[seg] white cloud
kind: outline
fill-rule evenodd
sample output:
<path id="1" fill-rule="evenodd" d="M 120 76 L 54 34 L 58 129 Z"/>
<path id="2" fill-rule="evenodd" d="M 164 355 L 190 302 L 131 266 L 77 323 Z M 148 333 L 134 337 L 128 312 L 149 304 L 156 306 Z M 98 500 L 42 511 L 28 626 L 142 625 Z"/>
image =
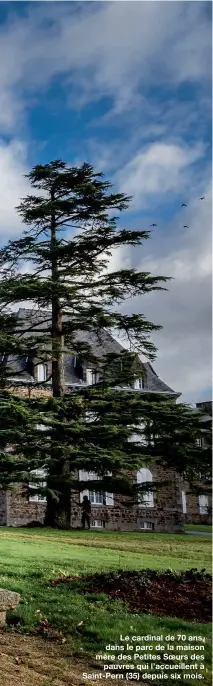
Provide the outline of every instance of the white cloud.
<path id="1" fill-rule="evenodd" d="M 137 267 L 156 273 L 175 276 L 175 280 L 169 284 L 169 293 L 154 293 L 131 305 L 133 310 L 144 311 L 147 318 L 163 325 L 164 329 L 155 336 L 159 351 L 155 367 L 164 380 L 176 390 L 182 391 L 185 398 L 197 400 L 206 387 L 210 386 L 210 323 L 211 319 L 210 296 L 210 227 L 211 217 L 210 194 L 206 179 L 208 170 L 203 171 L 204 145 L 198 139 L 202 138 L 209 110 L 208 80 L 211 72 L 211 26 L 206 4 L 201 2 L 159 2 L 43 3 L 29 3 L 20 16 L 16 15 L 16 2 L 9 11 L 9 19 L 0 29 L 0 134 L 13 133 L 16 138 L 26 137 L 26 128 L 23 116 L 32 98 L 40 96 L 58 76 L 65 89 L 70 106 L 82 108 L 85 103 L 108 95 L 112 106 L 110 116 L 118 115 L 120 123 L 125 112 L 135 111 L 137 124 L 130 117 L 129 134 L 119 151 L 120 139 L 92 149 L 95 164 L 106 171 L 111 168 L 113 174 L 118 166 L 121 170 L 115 178 L 121 189 L 134 196 L 134 209 L 152 209 L 163 200 L 175 200 L 180 193 L 190 199 L 187 209 L 173 219 L 171 229 L 161 230 L 162 218 L 154 219 L 159 227 L 143 253 L 139 251 L 113 251 L 110 269 L 130 266 L 132 257 L 137 256 Z M 4 242 L 22 228 L 15 207 L 28 191 L 28 181 L 22 177 L 28 166 L 25 145 L 16 140 L 9 144 L 0 142 L 0 235 Z M 178 86 L 199 83 L 199 102 L 194 94 L 186 101 L 178 98 Z M 191 145 L 184 144 L 182 138 L 191 127 Z M 206 201 L 192 200 L 200 195 L 206 195 Z M 159 91 L 165 85 L 165 98 Z M 177 86 L 177 99 L 173 87 Z M 146 146 L 141 144 L 152 139 Z M 184 223 L 190 228 L 182 229 Z"/>
<path id="2" fill-rule="evenodd" d="M 14 141 L 8 144 L 0 140 L 0 236 L 1 240 L 6 242 L 8 238 L 21 229 L 21 220 L 15 209 L 20 202 L 20 198 L 24 197 L 29 190 L 28 180 L 23 177 L 27 173 L 26 150 L 24 144 L 19 141 Z"/>
<path id="3" fill-rule="evenodd" d="M 173 231 L 170 235 L 168 226 L 166 235 L 159 227 L 149 245 L 149 255 L 145 248 L 142 258 L 142 249 L 135 265 L 139 269 L 149 271 L 155 275 L 172 276 L 174 280 L 168 283 L 168 291 L 150 294 L 130 304 L 133 311 L 142 311 L 152 322 L 163 325 L 163 330 L 155 334 L 153 338 L 158 348 L 158 356 L 154 365 L 156 370 L 165 382 L 178 391 L 183 392 L 183 399 L 192 402 L 198 401 L 205 389 L 211 387 L 211 325 L 212 315 L 211 292 L 211 277 L 212 271 L 211 256 L 212 252 L 211 247 L 211 186 L 209 183 L 203 193 L 205 200 L 201 201 L 197 190 L 197 197 L 188 202 L 188 208 L 183 208 L 173 222 Z M 182 229 L 183 223 L 188 225 L 189 229 Z"/>
<path id="4" fill-rule="evenodd" d="M 134 209 L 139 208 L 147 208 L 154 195 L 156 201 L 170 192 L 178 195 L 183 188 L 185 194 L 188 190 L 192 176 L 192 169 L 189 174 L 189 167 L 198 160 L 203 157 L 205 149 L 202 143 L 197 143 L 193 148 L 182 143 L 177 144 L 166 141 L 152 143 L 137 153 L 123 168 L 117 175 L 116 179 L 121 191 L 133 195 L 133 200 L 132 205 Z"/>
<path id="5" fill-rule="evenodd" d="M 7 24 L 3 24 L 0 34 L 0 126 L 7 130 L 17 127 L 18 119 L 22 115 L 23 97 L 45 87 L 50 80 L 57 76 L 66 77 L 72 91 L 71 104 L 79 99 L 79 106 L 85 101 L 105 95 L 112 96 L 118 113 L 135 102 L 139 103 L 138 85 L 142 84 L 148 87 L 162 83 L 185 83 L 202 79 L 203 88 L 211 71 L 211 25 L 207 15 L 205 3 L 190 3 L 178 2 L 162 3 L 157 2 L 130 2 L 78 3 L 30 3 L 21 17 L 16 16 L 15 4 Z"/>

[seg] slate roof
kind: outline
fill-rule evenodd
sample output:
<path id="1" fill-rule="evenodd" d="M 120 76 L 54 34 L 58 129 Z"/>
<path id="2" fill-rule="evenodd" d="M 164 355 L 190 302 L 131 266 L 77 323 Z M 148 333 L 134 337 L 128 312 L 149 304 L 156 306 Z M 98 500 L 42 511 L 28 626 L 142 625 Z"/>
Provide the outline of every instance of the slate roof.
<path id="1" fill-rule="evenodd" d="M 76 333 L 76 337 L 79 342 L 87 342 L 93 348 L 94 354 L 101 357 L 105 351 L 105 353 L 119 353 L 123 348 L 105 329 L 97 335 L 95 332 L 87 332 L 79 331 Z M 48 329 L 51 325 L 51 315 L 46 311 L 33 310 L 20 308 L 18 312 L 18 316 L 23 323 L 31 321 L 33 327 L 31 332 L 24 334 L 30 336 L 33 331 L 39 333 L 39 332 L 48 331 Z M 62 321 L 67 322 L 70 320 L 69 316 L 64 316 Z"/>
<path id="2" fill-rule="evenodd" d="M 146 378 L 144 384 L 144 390 L 167 393 L 170 394 L 174 394 L 178 396 L 182 394 L 178 393 L 177 393 L 172 389 L 163 381 L 161 380 L 149 362 L 145 363 L 144 362 L 144 366 L 146 371 Z"/>
<path id="3" fill-rule="evenodd" d="M 26 357 L 21 357 L 14 355 L 10 355 L 7 360 L 6 367 L 7 375 L 11 374 L 10 375 L 10 377 L 18 381 L 22 380 L 23 381 L 30 383 L 34 380 L 32 376 L 27 370 L 27 366 Z"/>
<path id="4" fill-rule="evenodd" d="M 79 331 L 76 335 L 76 339 L 80 342 L 87 342 L 91 347 L 92 351 L 97 357 L 101 357 L 107 353 L 112 353 L 119 354 L 124 348 L 108 331 L 104 330 L 97 335 L 96 332 L 85 332 Z M 32 332 L 43 333 L 43 330 L 47 331 L 49 326 L 51 326 L 51 316 L 48 311 L 34 310 L 20 308 L 18 312 L 18 316 L 24 327 L 24 321 L 33 323 L 31 333 L 29 331 L 24 335 L 30 336 Z M 143 391 L 164 393 L 178 397 L 182 394 L 177 393 L 161 380 L 156 373 L 151 364 L 148 362 L 144 364 L 146 372 L 146 377 L 144 380 L 144 387 Z M 8 361 L 8 365 L 11 369 L 11 377 L 19 379 L 19 382 L 31 383 L 33 379 L 27 368 L 26 358 L 21 359 L 16 356 L 11 356 Z M 64 355 L 64 367 L 65 381 L 68 386 L 79 382 L 79 378 L 76 367 L 74 365 L 74 356 L 70 355 Z M 64 321 L 68 321 L 70 317 L 64 317 Z M 21 370 L 21 376 L 17 375 Z"/>
<path id="5" fill-rule="evenodd" d="M 198 407 L 194 408 L 193 407 L 191 411 L 195 414 L 199 415 L 199 413 L 202 417 L 202 422 L 207 422 L 212 423 L 212 416 L 210 414 L 206 413 L 205 412 L 202 408 Z"/>

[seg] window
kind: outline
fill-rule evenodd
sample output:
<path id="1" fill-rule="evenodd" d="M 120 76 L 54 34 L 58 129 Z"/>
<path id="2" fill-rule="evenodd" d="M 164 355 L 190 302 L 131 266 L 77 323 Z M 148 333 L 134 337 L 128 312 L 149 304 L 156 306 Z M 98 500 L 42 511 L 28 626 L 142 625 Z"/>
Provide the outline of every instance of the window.
<path id="1" fill-rule="evenodd" d="M 46 470 L 44 469 L 36 469 L 31 472 L 32 476 L 38 477 L 38 481 L 34 481 L 28 484 L 31 491 L 30 495 L 29 496 L 29 502 L 44 503 L 46 502 L 46 496 L 37 492 L 33 494 L 33 490 L 37 490 L 40 486 L 45 489 L 47 482 L 43 480 L 43 477 L 46 477 Z"/>
<path id="2" fill-rule="evenodd" d="M 199 495 L 198 499 L 199 503 L 199 506 L 200 514 L 207 514 L 208 510 L 208 496 L 206 495 Z"/>
<path id="3" fill-rule="evenodd" d="M 85 495 L 88 497 L 92 505 L 97 506 L 103 505 L 110 506 L 114 506 L 114 495 L 111 493 L 104 493 L 93 491 L 89 491 L 89 489 L 85 489 L 80 492 L 80 502 L 82 502 Z M 98 477 L 94 472 L 88 472 L 84 470 L 79 470 L 79 481 L 99 480 L 102 477 Z M 110 476 L 110 474 L 107 475 Z"/>
<path id="4" fill-rule="evenodd" d="M 134 389 L 139 390 L 145 389 L 144 388 L 144 379 L 142 378 L 138 378 L 140 379 L 135 380 L 134 385 Z"/>
<path id="5" fill-rule="evenodd" d="M 86 372 L 86 381 L 88 384 L 89 385 L 94 385 L 99 382 L 100 375 L 96 370 L 92 369 L 87 369 Z"/>
<path id="6" fill-rule="evenodd" d="M 144 379 L 142 378 L 140 379 L 139 380 L 139 388 L 140 390 L 144 389 Z"/>
<path id="7" fill-rule="evenodd" d="M 196 441 L 198 447 L 202 448 L 202 438 L 200 437 L 201 438 L 197 438 Z"/>
<path id="8" fill-rule="evenodd" d="M 140 528 L 142 530 L 153 530 L 154 528 L 154 524 L 151 522 L 142 522 Z"/>
<path id="9" fill-rule="evenodd" d="M 141 444 L 145 445 L 147 444 L 147 440 L 145 436 L 145 424 L 143 421 L 143 423 L 137 426 L 136 425 L 131 428 L 135 429 L 137 431 L 138 428 L 140 431 L 140 433 L 133 433 L 128 439 L 129 442 L 133 442 L 137 444 Z"/>
<path id="10" fill-rule="evenodd" d="M 37 365 L 37 378 L 38 382 L 46 381 L 48 377 L 48 366 L 45 362 L 45 364 L 41 364 Z"/>
<path id="11" fill-rule="evenodd" d="M 92 520 L 91 523 L 91 528 L 104 528 L 105 522 L 102 520 Z"/>
<path id="12" fill-rule="evenodd" d="M 6 363 L 8 358 L 9 357 L 5 354 L 7 353 L 4 353 L 2 354 L 0 359 L 1 363 Z"/>
<path id="13" fill-rule="evenodd" d="M 138 503 L 141 507 L 145 507 L 149 508 L 154 507 L 154 498 L 152 490 L 138 494 Z M 152 482 L 152 474 L 150 470 L 146 468 L 141 468 L 137 473 L 137 483 L 138 485 Z"/>
<path id="14" fill-rule="evenodd" d="M 182 508 L 183 514 L 186 514 L 187 512 L 186 498 L 186 494 L 183 490 L 182 492 Z"/>
<path id="15" fill-rule="evenodd" d="M 105 505 L 106 503 L 105 493 L 100 493 L 93 491 L 89 491 L 89 500 L 90 500 L 92 505 Z"/>
<path id="16" fill-rule="evenodd" d="M 80 360 L 77 356 L 73 356 L 72 359 L 72 364 L 74 369 L 75 377 L 78 382 L 83 382 L 83 367 Z"/>

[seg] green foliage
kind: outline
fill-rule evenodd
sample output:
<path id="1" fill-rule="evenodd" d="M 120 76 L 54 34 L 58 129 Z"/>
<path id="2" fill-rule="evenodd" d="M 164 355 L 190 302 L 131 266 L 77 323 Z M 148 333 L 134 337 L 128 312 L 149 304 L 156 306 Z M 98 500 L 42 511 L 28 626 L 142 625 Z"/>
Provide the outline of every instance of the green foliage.
<path id="1" fill-rule="evenodd" d="M 51 360 L 53 398 L 19 398 L 13 393 L 2 391 L 12 371 L 3 357 L 0 366 L 0 382 L 2 389 L 0 397 L 0 465 L 1 485 L 5 487 L 18 480 L 27 487 L 33 479 L 30 471 L 43 467 L 48 473 L 47 493 L 49 522 L 70 522 L 70 488 L 80 489 L 74 470 L 82 468 L 95 471 L 102 480 L 91 482 L 91 488 L 129 495 L 129 505 L 144 487 L 133 484 L 127 473 L 151 462 L 171 467 L 193 480 L 199 471 L 203 472 L 203 451 L 196 443 L 201 430 L 199 421 L 188 408 L 160 395 L 133 393 L 130 388 L 135 379 L 146 374 L 139 355 L 145 354 L 148 359 L 155 359 L 156 349 L 150 338 L 152 332 L 162 327 L 146 320 L 143 314 L 123 314 L 122 303 L 129 297 L 140 296 L 148 292 L 164 289 L 169 278 L 131 269 L 121 269 L 114 272 L 109 272 L 109 261 L 114 248 L 137 247 L 151 236 L 148 231 L 120 228 L 116 214 L 127 208 L 131 198 L 123 194 L 111 192 L 112 186 L 88 164 L 72 168 L 59 159 L 44 165 L 36 165 L 28 175 L 34 193 L 23 199 L 17 209 L 26 227 L 18 240 L 10 240 L 0 251 L 0 329 L 0 352 L 8 354 L 29 355 L 39 361 Z M 90 389 L 80 388 L 68 394 L 63 381 L 63 353 L 75 354 L 80 362 L 84 360 L 96 366 L 100 373 L 100 382 Z M 78 333 L 96 332 L 99 338 L 104 331 L 110 332 L 114 329 L 128 339 L 131 349 L 114 354 L 97 355 L 89 344 L 79 340 Z M 27 301 L 34 304 L 35 308 L 44 310 L 44 319 L 37 328 L 31 321 L 22 321 L 9 311 L 10 307 Z M 137 425 L 137 434 L 145 436 L 146 442 L 129 441 Z M 114 390 L 115 386 L 129 386 L 129 391 Z"/>
<path id="2" fill-rule="evenodd" d="M 122 211 L 128 206 L 130 198 L 122 194 L 110 193 L 111 183 L 102 180 L 102 174 L 95 174 L 92 166 L 84 163 L 80 168 L 69 167 L 59 159 L 43 166 L 39 165 L 35 166 L 28 176 L 32 186 L 38 191 L 38 195 L 27 196 L 18 207 L 18 211 L 27 227 L 22 238 L 14 241 L 9 241 L 7 247 L 0 249 L 0 267 L 4 273 L 4 277 L 0 283 L 0 302 L 6 305 L 12 302 L 33 301 L 39 306 L 53 308 L 53 298 L 60 299 L 60 311 L 70 316 L 65 328 L 66 334 L 70 333 L 70 338 L 78 330 L 90 330 L 116 327 L 118 331 L 124 331 L 131 339 L 138 352 L 146 352 L 149 357 L 153 358 L 156 349 L 149 339 L 150 332 L 160 327 L 146 321 L 143 315 L 123 315 L 111 307 L 123 302 L 126 297 L 138 295 L 157 289 L 161 290 L 168 278 L 134 270 L 119 270 L 113 273 L 106 272 L 112 251 L 116 247 L 139 245 L 150 236 L 148 231 L 117 228 L 117 217 L 111 216 L 112 210 Z M 34 273 L 19 273 L 20 266 L 25 260 L 34 266 Z M 70 232 L 69 238 L 63 236 L 68 228 Z M 10 269 L 5 271 L 9 263 Z M 79 233 L 75 234 L 77 228 Z"/>

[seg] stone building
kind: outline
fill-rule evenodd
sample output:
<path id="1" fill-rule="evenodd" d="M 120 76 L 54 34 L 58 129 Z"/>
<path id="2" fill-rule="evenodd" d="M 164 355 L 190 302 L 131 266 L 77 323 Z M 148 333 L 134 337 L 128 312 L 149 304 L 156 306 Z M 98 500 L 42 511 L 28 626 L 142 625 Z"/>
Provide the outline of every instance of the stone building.
<path id="1" fill-rule="evenodd" d="M 92 528 L 101 530 L 178 532 L 183 530 L 183 521 L 207 521 L 208 517 L 203 510 L 203 505 L 187 496 L 187 484 L 183 484 L 175 471 L 164 470 L 158 466 L 151 469 L 143 468 L 132 474 L 132 478 L 139 483 L 166 482 L 170 484 L 143 495 L 135 506 L 131 508 L 124 504 L 124 499 L 114 494 L 93 492 L 89 487 L 89 480 L 95 476 L 82 470 L 79 473 L 79 480 L 88 481 L 88 489 L 80 494 L 71 493 L 71 528 L 78 528 L 81 524 L 81 509 L 80 504 L 84 494 L 88 494 L 92 504 L 91 521 Z M 51 395 L 51 366 L 51 361 L 42 363 L 29 356 L 21 359 L 14 356 L 7 359 L 7 364 L 10 370 L 10 377 L 8 382 L 12 390 L 21 396 Z M 34 521 L 43 522 L 46 508 L 45 498 L 34 493 L 32 486 L 29 498 L 23 497 L 21 489 L 18 485 L 15 491 L 0 491 L 0 526 L 21 526 Z M 64 382 L 67 392 L 71 393 L 73 388 L 94 383 L 98 375 L 93 365 L 86 362 L 81 366 L 76 357 L 69 354 L 64 356 Z M 134 393 L 158 392 L 173 398 L 175 403 L 181 394 L 174 391 L 159 378 L 150 363 L 145 363 L 146 378 L 136 380 L 134 387 Z M 99 338 L 95 333 L 84 334 L 78 333 L 78 339 L 89 343 L 95 354 L 100 357 L 107 353 L 119 353 L 123 348 L 108 332 L 104 331 Z M 48 329 L 48 313 L 19 309 L 19 316 L 21 321 L 30 320 L 33 326 L 33 330 L 39 333 L 45 324 Z M 44 482 L 45 478 L 44 473 L 37 471 L 38 483 Z"/>
<path id="2" fill-rule="evenodd" d="M 190 492 L 189 484 L 183 481 L 182 488 L 182 502 L 183 514 L 185 523 L 193 523 L 198 524 L 202 523 L 207 524 L 212 524 L 212 495 L 209 486 L 208 493 L 196 496 L 196 495 Z M 212 401 L 205 401 L 197 403 L 194 412 L 198 413 L 202 412 L 202 423 L 212 425 Z M 205 438 L 202 438 L 200 443 L 203 448 L 207 447 L 207 443 Z"/>

